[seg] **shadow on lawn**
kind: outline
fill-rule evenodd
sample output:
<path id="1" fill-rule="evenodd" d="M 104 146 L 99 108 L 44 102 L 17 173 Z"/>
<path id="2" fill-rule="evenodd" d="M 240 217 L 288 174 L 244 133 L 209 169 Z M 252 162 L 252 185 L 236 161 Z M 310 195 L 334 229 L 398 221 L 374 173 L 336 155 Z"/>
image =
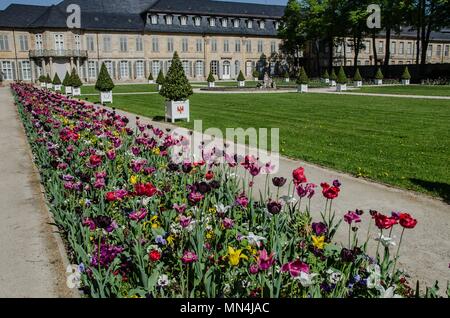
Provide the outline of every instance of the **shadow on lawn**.
<path id="1" fill-rule="evenodd" d="M 450 204 L 450 184 L 439 182 L 434 182 L 428 181 L 412 178 L 410 178 L 410 181 L 428 191 L 437 193 L 447 204 Z"/>

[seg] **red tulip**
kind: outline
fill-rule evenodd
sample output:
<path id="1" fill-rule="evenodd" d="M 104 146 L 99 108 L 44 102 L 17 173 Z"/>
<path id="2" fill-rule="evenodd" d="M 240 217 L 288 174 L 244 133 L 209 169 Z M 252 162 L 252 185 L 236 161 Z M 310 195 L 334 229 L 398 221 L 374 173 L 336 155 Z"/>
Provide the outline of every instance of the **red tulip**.
<path id="1" fill-rule="evenodd" d="M 407 213 L 401 213 L 399 217 L 399 222 L 402 227 L 409 229 L 414 229 L 417 224 L 417 220 L 411 217 L 411 215 Z"/>
<path id="2" fill-rule="evenodd" d="M 394 218 L 388 217 L 385 215 L 378 213 L 375 217 L 375 222 L 376 226 L 380 229 L 389 229 L 396 224 L 397 224 L 397 220 Z"/>
<path id="3" fill-rule="evenodd" d="M 292 173 L 295 186 L 297 186 L 302 183 L 306 183 L 308 181 L 305 175 L 304 174 L 304 169 L 305 168 L 301 167 L 293 171 L 293 173 Z"/>

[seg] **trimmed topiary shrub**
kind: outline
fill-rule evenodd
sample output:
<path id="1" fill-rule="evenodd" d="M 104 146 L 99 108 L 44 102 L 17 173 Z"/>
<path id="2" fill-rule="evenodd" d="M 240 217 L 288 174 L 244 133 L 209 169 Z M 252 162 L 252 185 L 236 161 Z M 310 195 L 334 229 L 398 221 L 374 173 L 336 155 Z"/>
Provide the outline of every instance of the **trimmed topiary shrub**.
<path id="1" fill-rule="evenodd" d="M 309 79 L 305 70 L 304 67 L 301 67 L 298 78 L 297 79 L 296 83 L 299 85 L 307 85 L 309 83 Z"/>
<path id="2" fill-rule="evenodd" d="M 378 69 L 375 75 L 375 79 L 380 80 L 384 79 L 384 76 L 381 70 L 381 68 L 378 68 Z"/>
<path id="3" fill-rule="evenodd" d="M 53 84 L 56 85 L 61 85 L 61 81 L 57 73 L 56 72 L 53 80 Z"/>
<path id="4" fill-rule="evenodd" d="M 46 79 L 46 83 L 51 84 L 52 82 L 52 80 L 49 74 L 47 74 Z"/>
<path id="5" fill-rule="evenodd" d="M 101 92 L 107 92 L 112 91 L 112 90 L 115 86 L 115 85 L 112 80 L 106 67 L 105 63 L 102 63 L 101 67 L 95 86 L 96 89 Z"/>
<path id="6" fill-rule="evenodd" d="M 337 80 L 337 76 L 334 69 L 332 69 L 332 71 L 330 75 L 330 80 L 336 81 Z"/>
<path id="7" fill-rule="evenodd" d="M 410 75 L 408 67 L 406 66 L 403 73 L 401 78 L 403 79 L 401 80 L 409 80 L 411 79 L 411 75 Z"/>
<path id="8" fill-rule="evenodd" d="M 259 71 L 255 69 L 252 74 L 254 78 L 259 78 L 260 74 Z"/>
<path id="9" fill-rule="evenodd" d="M 242 72 L 242 70 L 240 70 L 240 72 L 237 78 L 238 79 L 236 80 L 240 82 L 245 81 L 245 78 Z"/>
<path id="10" fill-rule="evenodd" d="M 152 74 L 151 71 L 149 77 L 148 75 L 148 80 L 151 81 L 155 80 L 154 79 Z"/>
<path id="11" fill-rule="evenodd" d="M 70 76 L 70 86 L 77 88 L 82 86 L 83 85 L 81 80 L 78 75 L 75 68 L 74 67 Z"/>
<path id="12" fill-rule="evenodd" d="M 159 93 L 169 101 L 183 101 L 188 99 L 193 93 L 192 88 L 185 74 L 182 64 L 180 60 L 177 52 L 175 52 L 172 61 L 171 65 L 169 69 L 165 80 Z"/>
<path id="13" fill-rule="evenodd" d="M 215 82 L 215 79 L 213 74 L 212 73 L 211 71 L 208 76 L 207 81 L 208 83 L 212 83 Z"/>
<path id="14" fill-rule="evenodd" d="M 330 76 L 327 69 L 326 69 L 322 76 L 323 79 L 330 79 Z"/>
<path id="15" fill-rule="evenodd" d="M 66 71 L 66 73 L 62 83 L 65 86 L 70 86 L 70 76 L 68 71 Z"/>
<path id="16" fill-rule="evenodd" d="M 354 81 L 362 81 L 362 77 L 359 71 L 359 68 L 357 68 L 353 78 Z"/>
<path id="17" fill-rule="evenodd" d="M 347 84 L 348 80 L 345 72 L 343 67 L 341 66 L 338 73 L 337 79 L 337 83 L 342 84 Z"/>
<path id="18" fill-rule="evenodd" d="M 290 76 L 288 71 L 286 70 L 285 69 L 283 76 L 285 79 L 288 79 Z"/>
<path id="19" fill-rule="evenodd" d="M 165 78 L 163 73 L 162 70 L 160 70 L 156 81 L 157 84 L 162 85 L 164 84 Z"/>
<path id="20" fill-rule="evenodd" d="M 39 78 L 39 82 L 42 83 L 46 83 L 47 79 L 48 78 L 44 75 L 41 75 Z"/>

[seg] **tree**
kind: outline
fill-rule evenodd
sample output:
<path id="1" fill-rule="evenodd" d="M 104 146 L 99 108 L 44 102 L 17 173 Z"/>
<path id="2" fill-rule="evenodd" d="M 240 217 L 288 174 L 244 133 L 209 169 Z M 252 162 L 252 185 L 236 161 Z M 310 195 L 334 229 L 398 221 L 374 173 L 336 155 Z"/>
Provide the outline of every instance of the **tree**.
<path id="1" fill-rule="evenodd" d="M 305 70 L 304 67 L 301 67 L 300 70 L 299 75 L 296 82 L 299 85 L 307 85 L 309 83 L 309 79 Z"/>
<path id="2" fill-rule="evenodd" d="M 381 68 L 378 68 L 376 73 L 375 75 L 375 79 L 380 80 L 382 80 L 384 77 L 383 72 L 382 74 Z"/>
<path id="3" fill-rule="evenodd" d="M 349 32 L 354 50 L 354 61 L 353 63 L 355 68 L 357 67 L 357 63 L 360 51 L 365 47 L 363 43 L 363 39 L 368 32 L 367 21 L 369 14 L 367 11 L 367 5 L 373 1 L 371 0 L 349 0 L 348 3 L 348 11 L 347 15 L 349 28 Z"/>
<path id="4" fill-rule="evenodd" d="M 173 101 L 183 101 L 189 98 L 193 93 L 192 88 L 185 74 L 182 64 L 180 60 L 177 52 L 175 52 L 173 56 L 172 62 L 167 74 L 166 78 L 159 93 L 168 100 Z"/>
<path id="5" fill-rule="evenodd" d="M 102 63 L 98 77 L 95 86 L 96 89 L 101 92 L 107 92 L 112 91 L 112 90 L 115 86 L 112 80 L 106 67 L 105 63 Z"/>
<path id="6" fill-rule="evenodd" d="M 67 70 L 62 84 L 65 86 L 65 87 L 70 86 L 70 76 L 68 71 Z"/>
<path id="7" fill-rule="evenodd" d="M 46 83 L 51 84 L 52 82 L 52 80 L 49 74 L 47 74 L 46 79 Z"/>
<path id="8" fill-rule="evenodd" d="M 323 79 L 329 79 L 330 77 L 330 76 L 327 69 L 326 68 L 322 76 Z"/>
<path id="9" fill-rule="evenodd" d="M 42 74 L 39 78 L 39 82 L 44 83 L 46 83 L 47 79 L 47 76 L 43 75 Z"/>
<path id="10" fill-rule="evenodd" d="M 154 79 L 152 73 L 151 71 L 148 77 L 148 80 L 151 81 L 155 80 Z"/>
<path id="11" fill-rule="evenodd" d="M 258 79 L 260 76 L 260 74 L 258 70 L 256 68 L 252 73 L 253 77 Z"/>
<path id="12" fill-rule="evenodd" d="M 357 68 L 353 78 L 354 81 L 362 81 L 362 77 L 359 71 L 359 68 Z"/>
<path id="13" fill-rule="evenodd" d="M 162 70 L 160 70 L 156 81 L 157 84 L 162 85 L 164 84 L 165 78 L 163 73 Z"/>
<path id="14" fill-rule="evenodd" d="M 70 86 L 77 88 L 82 86 L 82 82 L 77 73 L 75 68 L 74 67 L 70 76 Z"/>
<path id="15" fill-rule="evenodd" d="M 341 84 L 345 84 L 349 81 L 348 80 L 343 67 L 341 66 L 338 73 L 337 79 L 337 83 Z"/>
<path id="16" fill-rule="evenodd" d="M 335 72 L 334 68 L 333 68 L 330 75 L 330 80 L 335 81 L 337 80 L 337 76 Z"/>
<path id="17" fill-rule="evenodd" d="M 411 75 L 410 75 L 408 67 L 406 66 L 403 73 L 401 78 L 404 80 L 409 80 L 411 79 Z"/>
<path id="18" fill-rule="evenodd" d="M 215 82 L 215 79 L 213 74 L 211 70 L 208 76 L 207 81 L 208 83 L 212 83 Z"/>
<path id="19" fill-rule="evenodd" d="M 54 85 L 61 85 L 61 81 L 58 75 L 58 73 L 55 73 L 55 75 L 53 81 L 52 81 Z"/>
<path id="20" fill-rule="evenodd" d="M 245 78 L 242 72 L 242 70 L 241 70 L 237 78 L 237 81 L 241 82 L 246 80 L 245 79 Z"/>

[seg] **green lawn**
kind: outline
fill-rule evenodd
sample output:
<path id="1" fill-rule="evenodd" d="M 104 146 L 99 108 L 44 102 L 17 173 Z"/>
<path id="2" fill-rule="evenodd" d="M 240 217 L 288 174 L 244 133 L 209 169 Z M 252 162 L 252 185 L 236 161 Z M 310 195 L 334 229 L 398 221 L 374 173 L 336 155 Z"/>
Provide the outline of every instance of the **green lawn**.
<path id="1" fill-rule="evenodd" d="M 202 119 L 204 128 L 217 127 L 223 130 L 228 127 L 280 128 L 281 150 L 283 155 L 303 160 L 400 187 L 450 199 L 450 105 L 447 101 L 433 100 L 397 99 L 378 97 L 318 94 L 229 94 L 225 96 L 205 94 L 196 94 L 190 98 L 191 110 L 191 123 L 179 122 L 180 126 L 192 128 L 194 119 Z M 114 96 L 114 106 L 118 108 L 148 117 L 164 117 L 163 98 L 157 94 L 152 95 Z"/>
<path id="2" fill-rule="evenodd" d="M 129 85 L 116 85 L 113 90 L 114 93 L 125 93 L 146 92 L 156 92 L 157 90 L 156 84 L 131 84 Z M 97 94 L 99 93 L 95 88 L 94 86 L 82 86 L 81 89 L 81 93 L 84 94 Z"/>
<path id="3" fill-rule="evenodd" d="M 364 87 L 360 89 L 351 92 L 371 93 L 388 94 L 411 95 L 434 96 L 450 96 L 450 85 L 444 86 L 436 86 L 414 85 L 408 86 L 394 86 L 368 87 Z"/>

